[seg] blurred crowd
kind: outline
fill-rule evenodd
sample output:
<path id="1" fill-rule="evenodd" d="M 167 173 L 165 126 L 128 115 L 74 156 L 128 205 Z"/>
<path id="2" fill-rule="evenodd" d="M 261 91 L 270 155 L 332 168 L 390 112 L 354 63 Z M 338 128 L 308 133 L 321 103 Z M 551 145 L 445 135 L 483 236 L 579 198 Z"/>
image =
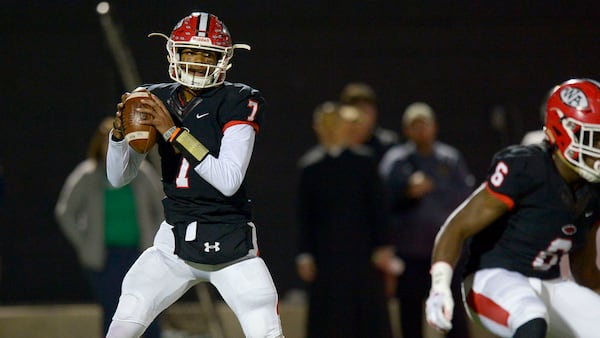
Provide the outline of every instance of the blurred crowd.
<path id="1" fill-rule="evenodd" d="M 338 98 L 324 102 L 316 107 L 313 113 L 313 129 L 318 142 L 299 159 L 298 217 L 299 241 L 296 262 L 299 277 L 307 283 L 308 303 L 307 337 L 424 337 L 423 303 L 428 294 L 431 251 L 436 232 L 447 216 L 473 190 L 474 178 L 459 150 L 437 139 L 438 125 L 434 109 L 426 102 L 414 102 L 402 112 L 402 125 L 385 128 L 379 122 L 378 100 L 374 87 L 362 82 L 351 82 L 343 87 Z M 457 311 L 455 328 L 448 337 L 469 337 L 465 313 Z M 391 315 L 388 304 L 393 300 L 398 302 L 399 310 Z M 461 294 L 457 277 L 453 286 L 456 294 Z"/>

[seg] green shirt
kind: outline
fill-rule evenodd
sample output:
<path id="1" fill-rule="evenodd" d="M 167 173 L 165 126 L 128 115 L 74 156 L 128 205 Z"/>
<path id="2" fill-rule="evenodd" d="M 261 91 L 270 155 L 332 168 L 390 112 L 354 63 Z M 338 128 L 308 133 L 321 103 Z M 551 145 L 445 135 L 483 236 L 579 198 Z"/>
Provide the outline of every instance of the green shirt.
<path id="1" fill-rule="evenodd" d="M 130 184 L 118 189 L 113 189 L 109 187 L 105 188 L 104 201 L 105 210 L 104 213 L 105 224 L 104 229 L 105 240 L 106 246 L 131 247 L 137 247 L 139 243 L 139 229 L 136 214 L 136 208 L 134 195 Z"/>

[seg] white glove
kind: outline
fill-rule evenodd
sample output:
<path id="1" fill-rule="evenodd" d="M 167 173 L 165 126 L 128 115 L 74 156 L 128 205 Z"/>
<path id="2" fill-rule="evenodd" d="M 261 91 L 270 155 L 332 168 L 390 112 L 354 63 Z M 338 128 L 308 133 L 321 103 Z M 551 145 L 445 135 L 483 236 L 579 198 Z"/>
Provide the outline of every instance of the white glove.
<path id="1" fill-rule="evenodd" d="M 452 329 L 452 322 L 454 303 L 450 287 L 453 271 L 452 267 L 447 262 L 439 261 L 432 265 L 430 272 L 431 273 L 432 283 L 429 296 L 426 302 L 426 317 L 429 325 L 438 330 L 444 332 L 446 332 Z"/>

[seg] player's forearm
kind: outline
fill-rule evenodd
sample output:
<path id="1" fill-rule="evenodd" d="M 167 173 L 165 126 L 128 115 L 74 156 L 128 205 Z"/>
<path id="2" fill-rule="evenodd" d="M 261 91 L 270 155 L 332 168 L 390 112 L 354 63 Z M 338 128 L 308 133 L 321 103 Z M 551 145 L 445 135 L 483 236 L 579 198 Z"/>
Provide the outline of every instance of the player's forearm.
<path id="1" fill-rule="evenodd" d="M 432 263 L 443 261 L 449 263 L 453 268 L 460 258 L 463 241 L 462 239 L 454 236 L 447 236 L 443 234 L 440 236 L 439 234 L 434 246 L 432 256 Z"/>
<path id="2" fill-rule="evenodd" d="M 452 212 L 436 236 L 432 258 L 434 262 L 440 260 L 446 261 L 454 266 L 460 257 L 463 244 L 467 238 L 473 236 L 491 224 L 509 210 L 508 206 L 494 195 L 486 190 L 486 184 L 481 184 L 467 199 Z"/>
<path id="3" fill-rule="evenodd" d="M 115 187 L 120 187 L 125 185 L 132 181 L 135 177 L 141 164 L 145 157 L 145 155 L 136 152 L 128 146 L 127 142 L 123 140 L 119 142 L 112 140 L 109 134 L 109 145 L 107 153 L 106 164 L 107 177 L 111 185 Z"/>
<path id="4" fill-rule="evenodd" d="M 222 140 L 218 158 L 209 154 L 195 167 L 195 171 L 204 179 L 223 194 L 229 196 L 235 194 L 242 184 L 251 158 L 255 137 L 255 133 L 252 127 L 248 125 L 238 125 L 227 129 Z"/>
<path id="5" fill-rule="evenodd" d="M 450 216 L 446 222 L 440 229 L 435 239 L 432 255 L 432 264 L 439 261 L 444 261 L 454 267 L 460 258 L 463 244 L 467 237 L 468 236 L 461 231 L 461 215 L 455 212 Z"/>

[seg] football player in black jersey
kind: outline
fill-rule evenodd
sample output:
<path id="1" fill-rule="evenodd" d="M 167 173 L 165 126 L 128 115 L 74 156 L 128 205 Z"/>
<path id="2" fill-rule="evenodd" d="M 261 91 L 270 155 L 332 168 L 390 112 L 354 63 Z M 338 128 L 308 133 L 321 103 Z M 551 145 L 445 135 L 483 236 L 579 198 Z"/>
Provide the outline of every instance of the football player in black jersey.
<path id="1" fill-rule="evenodd" d="M 169 74 L 174 82 L 149 85 L 136 89 L 151 92 L 150 97 L 139 110 L 150 115 L 143 123 L 154 126 L 161 135 L 157 143 L 160 156 L 165 196 L 163 200 L 165 219 L 155 237 L 153 247 L 143 252 L 124 278 L 120 300 L 107 335 L 111 338 L 140 337 L 148 325 L 158 314 L 177 300 L 190 288 L 200 282 L 211 282 L 236 315 L 246 337 L 283 337 L 277 306 L 278 296 L 271 276 L 264 262 L 259 256 L 255 227 L 252 221 L 250 201 L 244 187 L 245 176 L 264 112 L 265 102 L 259 91 L 244 84 L 225 82 L 226 71 L 231 67 L 230 61 L 236 48 L 250 49 L 247 45 L 232 44 L 230 34 L 221 20 L 209 13 L 196 12 L 180 20 L 169 36 L 154 33 L 167 39 Z M 121 186 L 128 183 L 136 174 L 144 155 L 137 153 L 128 145 L 123 133 L 122 109 L 127 92 L 118 106 L 107 157 L 107 176 L 112 185 Z"/>
<path id="2" fill-rule="evenodd" d="M 600 331 L 600 295 L 592 290 L 600 283 L 600 272 L 595 262 L 596 248 L 596 233 L 600 219 L 600 197 L 594 183 L 600 182 L 600 83 L 589 79 L 572 79 L 558 86 L 548 98 L 544 130 L 548 141 L 542 144 L 509 146 L 494 156 L 485 182 L 448 218 L 438 234 L 434 245 L 431 271 L 432 285 L 426 306 L 427 318 L 430 325 L 442 331 L 450 331 L 454 303 L 450 289 L 450 281 L 464 241 L 468 240 L 469 252 L 463 282 L 463 298 L 470 317 L 500 337 L 595 337 Z M 563 253 L 569 253 L 574 280 L 560 278 L 558 261 Z"/>

